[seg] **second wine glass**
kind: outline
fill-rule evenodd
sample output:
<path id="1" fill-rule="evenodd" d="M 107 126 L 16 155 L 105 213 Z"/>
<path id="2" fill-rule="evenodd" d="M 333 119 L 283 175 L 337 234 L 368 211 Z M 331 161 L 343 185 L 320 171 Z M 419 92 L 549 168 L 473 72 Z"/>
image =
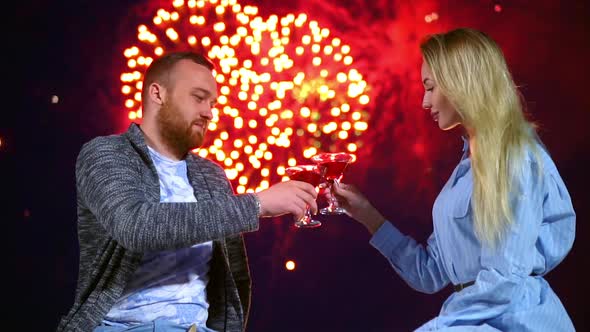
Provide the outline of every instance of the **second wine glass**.
<path id="1" fill-rule="evenodd" d="M 321 153 L 312 157 L 311 160 L 318 165 L 322 177 L 325 182 L 325 190 L 331 191 L 334 181 L 339 181 L 343 176 L 345 170 L 349 163 L 353 161 L 354 157 L 352 154 L 344 153 Z M 320 210 L 320 213 L 325 215 L 344 214 L 346 211 L 338 205 L 337 199 L 332 195 L 328 195 L 328 206 Z"/>

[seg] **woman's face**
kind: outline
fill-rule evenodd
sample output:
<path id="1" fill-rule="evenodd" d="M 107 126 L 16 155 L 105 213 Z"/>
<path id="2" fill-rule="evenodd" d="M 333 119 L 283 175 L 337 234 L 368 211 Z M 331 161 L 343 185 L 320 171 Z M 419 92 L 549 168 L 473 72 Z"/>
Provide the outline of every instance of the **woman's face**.
<path id="1" fill-rule="evenodd" d="M 447 98 L 447 97 L 442 94 L 427 63 L 423 60 L 421 71 L 422 80 L 425 90 L 422 105 L 424 109 L 429 110 L 434 121 L 438 123 L 439 128 L 443 130 L 449 130 L 462 123 L 461 117 Z"/>

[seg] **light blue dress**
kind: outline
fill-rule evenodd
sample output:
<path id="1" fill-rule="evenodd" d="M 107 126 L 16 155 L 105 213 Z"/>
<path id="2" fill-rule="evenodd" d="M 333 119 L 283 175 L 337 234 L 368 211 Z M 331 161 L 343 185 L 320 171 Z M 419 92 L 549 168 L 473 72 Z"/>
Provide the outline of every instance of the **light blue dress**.
<path id="1" fill-rule="evenodd" d="M 559 264 L 571 249 L 575 235 L 575 214 L 570 197 L 554 163 L 544 149 L 539 145 L 539 150 L 543 164 L 539 168 L 530 150 L 527 154 L 522 176 L 518 179 L 511 200 L 515 221 L 502 240 L 494 249 L 482 245 L 475 236 L 471 206 L 473 182 L 468 147 L 465 140 L 463 157 L 435 201 L 433 209 L 433 231 L 425 247 L 402 233 L 389 222 L 384 223 L 371 239 L 371 244 L 385 256 L 397 272 L 412 288 L 425 293 L 434 293 L 448 285 L 476 281 L 473 285 L 451 295 L 444 303 L 438 316 L 419 327 L 417 331 L 574 331 L 574 327 L 561 302 L 543 277 Z"/>

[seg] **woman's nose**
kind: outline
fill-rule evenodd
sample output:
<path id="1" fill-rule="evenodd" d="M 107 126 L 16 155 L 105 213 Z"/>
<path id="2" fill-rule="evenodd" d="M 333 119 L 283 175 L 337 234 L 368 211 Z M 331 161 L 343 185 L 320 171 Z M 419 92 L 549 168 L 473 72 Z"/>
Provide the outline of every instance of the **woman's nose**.
<path id="1" fill-rule="evenodd" d="M 431 108 L 432 105 L 431 104 L 427 99 L 426 97 L 424 98 L 423 99 L 422 105 L 423 109 L 427 110 Z"/>

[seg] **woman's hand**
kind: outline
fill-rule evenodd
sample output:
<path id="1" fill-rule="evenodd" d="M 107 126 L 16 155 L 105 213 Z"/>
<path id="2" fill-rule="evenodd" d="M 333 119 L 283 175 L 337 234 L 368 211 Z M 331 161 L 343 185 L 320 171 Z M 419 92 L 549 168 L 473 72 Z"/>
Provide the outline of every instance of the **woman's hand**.
<path id="1" fill-rule="evenodd" d="M 366 198 L 357 188 L 352 185 L 341 183 L 335 181 L 332 187 L 332 194 L 337 198 L 340 205 L 342 207 L 346 210 L 347 215 L 356 220 L 365 226 L 371 234 L 374 234 L 385 221 L 385 219 L 381 214 Z"/>

